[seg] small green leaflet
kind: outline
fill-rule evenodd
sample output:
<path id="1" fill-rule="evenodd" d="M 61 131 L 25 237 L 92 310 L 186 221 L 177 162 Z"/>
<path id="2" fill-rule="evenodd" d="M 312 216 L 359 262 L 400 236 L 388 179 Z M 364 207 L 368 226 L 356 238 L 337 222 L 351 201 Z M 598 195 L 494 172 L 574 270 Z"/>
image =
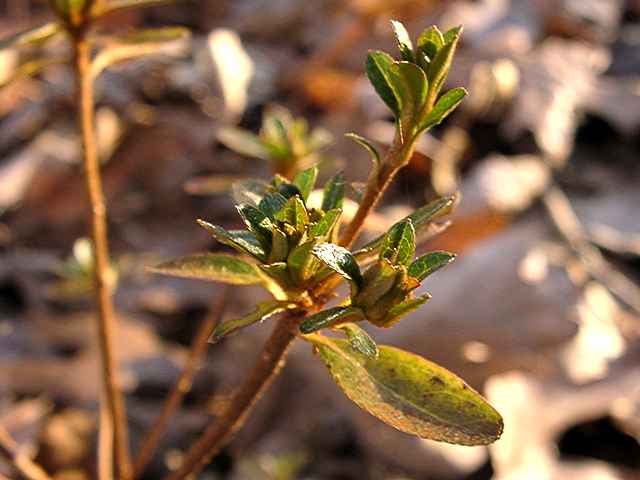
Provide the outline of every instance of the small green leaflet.
<path id="1" fill-rule="evenodd" d="M 503 421 L 500 415 L 486 400 L 454 374 L 442 367 L 414 354 L 386 345 L 378 345 L 379 354 L 377 358 L 363 355 L 354 349 L 347 340 L 337 339 L 314 334 L 303 337 L 314 344 L 319 355 L 329 370 L 333 378 L 346 395 L 361 408 L 398 430 L 427 439 L 468 446 L 485 445 L 495 442 L 501 435 L 503 430 Z"/>
<path id="2" fill-rule="evenodd" d="M 313 189 L 315 185 L 318 173 L 318 170 L 316 166 L 310 168 L 298 173 L 294 178 L 293 183 L 298 189 L 302 198 L 306 202 L 309 195 Z"/>
<path id="3" fill-rule="evenodd" d="M 452 262 L 456 257 L 456 255 L 445 251 L 434 251 L 436 252 L 431 252 L 424 255 L 415 260 L 409 267 L 408 274 L 420 282 L 425 278 L 441 268 Z"/>
<path id="4" fill-rule="evenodd" d="M 241 318 L 227 321 L 218 325 L 208 341 L 214 343 L 226 336 L 240 329 L 258 322 L 262 322 L 272 316 L 288 309 L 295 308 L 296 304 L 290 302 L 276 301 L 271 301 L 258 304 L 257 309 L 253 312 Z"/>
<path id="5" fill-rule="evenodd" d="M 339 172 L 326 183 L 324 187 L 322 206 L 322 210 L 326 212 L 333 209 L 342 208 L 345 188 L 345 181 L 343 173 Z"/>
<path id="6" fill-rule="evenodd" d="M 345 321 L 348 319 L 354 319 L 361 320 L 364 318 L 360 309 L 348 306 L 346 307 L 336 307 L 325 310 L 315 314 L 305 319 L 300 326 L 301 333 L 306 334 L 312 333 L 323 328 L 327 328 L 341 321 Z"/>
<path id="7" fill-rule="evenodd" d="M 413 257 L 415 250 L 415 230 L 410 218 L 396 224 L 389 230 L 384 238 L 380 254 L 380 259 L 386 259 L 395 265 L 407 265 Z"/>

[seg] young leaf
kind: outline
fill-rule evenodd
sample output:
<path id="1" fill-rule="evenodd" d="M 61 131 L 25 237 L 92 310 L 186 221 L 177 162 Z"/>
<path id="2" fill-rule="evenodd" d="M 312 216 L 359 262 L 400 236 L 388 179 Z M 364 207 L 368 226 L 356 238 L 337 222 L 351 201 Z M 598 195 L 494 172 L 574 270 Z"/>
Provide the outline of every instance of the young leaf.
<path id="1" fill-rule="evenodd" d="M 384 238 L 380 253 L 380 259 L 386 259 L 395 265 L 407 265 L 413 257 L 415 250 L 415 230 L 411 220 L 407 219 L 394 225 L 387 233 Z"/>
<path id="2" fill-rule="evenodd" d="M 348 319 L 361 320 L 364 318 L 361 310 L 354 307 L 346 306 L 348 307 L 336 307 L 325 310 L 315 314 L 305 319 L 300 326 L 300 332 L 304 334 L 309 334 L 324 328 L 330 327 L 340 321 L 344 322 Z"/>
<path id="3" fill-rule="evenodd" d="M 254 233 L 266 251 L 270 249 L 272 236 L 273 224 L 269 218 L 259 209 L 250 205 L 240 205 L 236 207 L 240 215 L 243 219 L 249 230 Z"/>
<path id="4" fill-rule="evenodd" d="M 370 81 L 377 93 L 398 119 L 400 112 L 399 96 L 395 89 L 392 79 L 394 76 L 392 69 L 395 62 L 391 56 L 384 52 L 378 51 L 370 51 L 367 57 L 366 64 L 366 73 Z"/>
<path id="5" fill-rule="evenodd" d="M 363 278 L 357 263 L 350 251 L 342 247 L 328 243 L 322 243 L 313 248 L 312 253 L 314 255 L 327 266 L 351 282 L 356 293 L 363 286 Z"/>
<path id="6" fill-rule="evenodd" d="M 449 30 L 443 35 L 443 39 L 446 45 L 454 41 L 457 41 L 458 37 L 461 35 L 462 31 L 462 25 L 461 25 L 454 27 Z"/>
<path id="7" fill-rule="evenodd" d="M 366 331 L 354 323 L 345 323 L 337 326 L 338 329 L 343 331 L 347 336 L 350 346 L 356 351 L 367 357 L 377 358 L 379 354 L 378 348 L 375 342 Z"/>
<path id="8" fill-rule="evenodd" d="M 415 260 L 409 267 L 408 272 L 409 276 L 415 278 L 420 282 L 425 278 L 441 268 L 452 262 L 456 257 L 456 255 L 445 251 L 434 251 L 436 252 L 431 252 L 424 255 Z"/>
<path id="9" fill-rule="evenodd" d="M 413 46 L 409 35 L 403 24 L 400 22 L 395 20 L 391 20 L 391 24 L 397 45 L 401 53 L 403 59 L 410 62 L 414 62 L 415 60 L 413 52 Z"/>
<path id="10" fill-rule="evenodd" d="M 322 206 L 322 210 L 326 212 L 332 209 L 342 208 L 345 188 L 345 181 L 343 173 L 339 172 L 326 183 L 324 187 Z"/>
<path id="11" fill-rule="evenodd" d="M 218 141 L 230 149 L 242 155 L 259 159 L 266 160 L 270 159 L 269 153 L 259 136 L 245 130 L 233 127 L 222 127 L 217 132 L 216 136 Z"/>
<path id="12" fill-rule="evenodd" d="M 379 262 L 367 270 L 364 275 L 364 286 L 354 298 L 353 303 L 366 309 L 374 305 L 384 295 L 391 289 L 396 282 L 398 270 L 386 259 Z"/>
<path id="13" fill-rule="evenodd" d="M 388 328 L 400 320 L 401 317 L 411 312 L 416 310 L 432 298 L 428 292 L 422 295 L 415 298 L 409 299 L 399 304 L 392 307 L 384 319 L 383 324 L 379 325 L 384 328 Z"/>
<path id="14" fill-rule="evenodd" d="M 378 346 L 379 354 L 377 358 L 368 357 L 359 353 L 345 340 L 330 338 L 318 335 L 311 335 L 305 338 L 314 343 L 319 355 L 329 370 L 333 378 L 346 395 L 361 408 L 398 430 L 427 439 L 469 446 L 490 444 L 499 438 L 503 429 L 503 421 L 499 413 L 481 396 L 453 373 L 417 355 L 388 346 Z"/>
<path id="15" fill-rule="evenodd" d="M 442 122 L 460 103 L 468 93 L 463 87 L 457 87 L 447 92 L 438 99 L 435 105 L 419 128 L 422 131 L 430 128 Z"/>
<path id="16" fill-rule="evenodd" d="M 311 226 L 309 230 L 309 237 L 313 238 L 320 237 L 325 237 L 330 233 L 337 223 L 342 213 L 342 209 L 333 209 L 328 211 L 327 211 L 319 221 Z"/>
<path id="17" fill-rule="evenodd" d="M 52 22 L 24 31 L 20 32 L 0 41 L 0 50 L 11 48 L 16 48 L 32 44 L 38 44 L 51 38 L 61 31 L 61 26 L 57 23 Z"/>
<path id="18" fill-rule="evenodd" d="M 276 215 L 276 220 L 287 223 L 295 228 L 296 231 L 301 234 L 304 233 L 305 229 L 309 222 L 309 216 L 303 201 L 298 195 L 290 198 L 283 207 Z"/>
<path id="19" fill-rule="evenodd" d="M 445 44 L 445 40 L 438 27 L 434 25 L 424 30 L 417 39 L 418 48 L 424 52 L 428 56 L 429 60 L 433 60 L 438 52 Z"/>
<path id="20" fill-rule="evenodd" d="M 277 227 L 275 225 L 272 230 L 272 244 L 268 259 L 269 263 L 280 262 L 284 261 L 287 259 L 289 248 L 288 239 L 285 233 Z"/>
<path id="21" fill-rule="evenodd" d="M 254 234 L 248 231 L 242 230 L 227 231 L 222 228 L 200 219 L 196 222 L 207 230 L 218 242 L 231 247 L 241 253 L 245 253 L 255 257 L 261 261 L 266 261 L 266 253 L 257 239 Z"/>
<path id="22" fill-rule="evenodd" d="M 428 82 L 424 71 L 413 63 L 403 61 L 401 62 L 396 62 L 391 71 L 397 75 L 391 79 L 395 82 L 395 91 L 399 93 L 400 107 L 400 115 L 398 118 L 403 136 L 408 137 L 412 135 L 412 130 L 419 115 L 422 110 L 426 99 L 428 88 Z"/>
<path id="23" fill-rule="evenodd" d="M 293 183 L 298 189 L 302 198 L 306 202 L 309 195 L 314 188 L 318 173 L 318 170 L 316 166 L 312 167 L 298 173 L 294 178 Z"/>
<path id="24" fill-rule="evenodd" d="M 428 75 L 430 83 L 430 89 L 429 94 L 431 98 L 435 99 L 442 87 L 448 75 L 452 60 L 462 31 L 462 27 L 458 27 L 450 36 L 451 40 L 442 47 L 430 65 Z"/>
<path id="25" fill-rule="evenodd" d="M 312 239 L 294 248 L 290 253 L 287 259 L 287 264 L 292 275 L 296 280 L 299 285 L 302 285 L 310 279 L 316 272 L 318 266 L 318 262 L 311 254 L 312 249 L 317 245 L 317 241 Z"/>
<path id="26" fill-rule="evenodd" d="M 370 155 L 376 169 L 380 167 L 381 162 L 381 158 L 377 150 L 369 140 L 355 133 L 351 132 L 346 134 L 344 136 L 353 140 L 366 149 Z"/>
<path id="27" fill-rule="evenodd" d="M 232 255 L 207 253 L 181 257 L 161 264 L 155 267 L 150 268 L 151 272 L 187 278 L 192 278 L 238 285 L 248 285 L 259 284 L 263 282 L 263 277 L 256 266 Z"/>
<path id="28" fill-rule="evenodd" d="M 288 309 L 295 308 L 296 304 L 288 302 L 278 301 L 270 301 L 258 304 L 255 311 L 241 318 L 227 321 L 219 324 L 209 339 L 209 342 L 213 343 L 218 341 L 222 338 L 240 329 L 258 322 L 262 322 L 272 316 Z"/>

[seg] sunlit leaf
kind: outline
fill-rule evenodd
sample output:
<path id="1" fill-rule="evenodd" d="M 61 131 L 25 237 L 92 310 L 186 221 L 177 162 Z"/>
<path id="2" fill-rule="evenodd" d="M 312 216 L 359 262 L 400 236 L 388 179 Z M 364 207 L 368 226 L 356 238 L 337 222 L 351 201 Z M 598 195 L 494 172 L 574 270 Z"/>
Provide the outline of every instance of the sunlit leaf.
<path id="1" fill-rule="evenodd" d="M 415 250 L 415 231 L 411 219 L 407 219 L 394 225 L 387 233 L 384 238 L 380 253 L 380 259 L 388 259 L 392 264 L 403 265 L 407 265 L 413 257 Z"/>
<path id="2" fill-rule="evenodd" d="M 276 314 L 280 313 L 288 309 L 295 308 L 296 304 L 290 302 L 276 301 L 271 301 L 258 304 L 255 311 L 243 317 L 223 322 L 218 325 L 208 341 L 215 342 L 235 331 L 253 324 L 257 322 L 261 322 Z"/>
<path id="3" fill-rule="evenodd" d="M 167 4 L 176 3 L 182 0 L 101 0 L 94 3 L 92 10 L 92 16 L 97 17 L 107 14 L 124 11 L 131 9 L 150 7 Z"/>
<path id="4" fill-rule="evenodd" d="M 408 272 L 409 276 L 421 281 L 425 278 L 441 268 L 449 264 L 456 258 L 456 255 L 445 251 L 434 251 L 436 252 L 431 252 L 424 255 L 415 260 L 409 267 Z"/>
<path id="5" fill-rule="evenodd" d="M 423 294 L 423 295 L 413 298 L 407 300 L 390 308 L 381 327 L 387 328 L 395 324 L 401 317 L 410 313 L 416 310 L 431 299 L 431 295 L 427 293 Z"/>
<path id="6" fill-rule="evenodd" d="M 271 250 L 269 253 L 269 263 L 280 262 L 285 261 L 287 258 L 289 250 L 289 246 L 288 239 L 285 233 L 275 226 L 274 226 L 272 230 L 272 243 Z"/>
<path id="7" fill-rule="evenodd" d="M 235 205 L 248 204 L 257 207 L 262 198 L 267 192 L 270 189 L 267 183 L 259 180 L 251 179 L 242 181 L 232 184 L 232 197 Z"/>
<path id="8" fill-rule="evenodd" d="M 323 243 L 316 246 L 312 251 L 315 256 L 331 269 L 351 282 L 354 287 L 356 292 L 363 286 L 363 278 L 357 263 L 355 259 L 349 250 L 334 244 L 327 243 Z"/>
<path id="9" fill-rule="evenodd" d="M 381 160 L 380 155 L 377 150 L 369 140 L 355 133 L 352 132 L 345 134 L 345 137 L 352 139 L 364 148 L 365 148 L 370 155 L 376 169 L 380 168 Z"/>
<path id="10" fill-rule="evenodd" d="M 38 44 L 51 38 L 58 33 L 62 31 L 61 26 L 57 23 L 52 22 L 44 25 L 20 32 L 0 41 L 0 50 L 8 48 L 16 48 L 24 46 Z"/>
<path id="11" fill-rule="evenodd" d="M 206 253 L 182 257 L 163 263 L 149 270 L 153 272 L 173 276 L 199 279 L 217 282 L 240 285 L 262 284 L 263 279 L 257 267 L 235 256 L 223 254 Z"/>
<path id="12" fill-rule="evenodd" d="M 330 234 L 332 230 L 336 225 L 342 213 L 342 209 L 333 209 L 326 212 L 323 216 L 317 223 L 313 224 L 309 230 L 309 235 L 311 238 L 320 237 L 325 237 Z"/>
<path id="13" fill-rule="evenodd" d="M 246 253 L 262 261 L 266 261 L 266 253 L 261 244 L 252 232 L 241 230 L 228 231 L 224 229 L 203 220 L 198 219 L 197 222 L 211 234 L 218 242 L 231 247 L 242 253 Z"/>
<path id="14" fill-rule="evenodd" d="M 240 205 L 236 207 L 240 215 L 243 219 L 249 230 L 255 234 L 263 247 L 267 250 L 270 249 L 273 226 L 273 224 L 267 215 L 259 209 L 250 205 Z"/>
<path id="15" fill-rule="evenodd" d="M 364 356 L 376 358 L 379 354 L 378 348 L 376 343 L 369 335 L 366 331 L 354 323 L 345 323 L 338 326 L 337 328 L 346 334 L 350 345 L 355 351 L 364 355 Z"/>
<path id="16" fill-rule="evenodd" d="M 391 20 L 391 24 L 395 39 L 398 47 L 404 60 L 412 62 L 414 61 L 413 46 L 409 35 L 406 29 L 402 23 L 395 20 Z"/>
<path id="17" fill-rule="evenodd" d="M 431 63 L 429 69 L 428 75 L 430 84 L 429 94 L 431 98 L 435 99 L 445 82 L 449 72 L 454 54 L 462 31 L 461 26 L 458 29 L 454 31 L 449 42 L 444 45 L 439 51 Z"/>
<path id="18" fill-rule="evenodd" d="M 301 333 L 308 334 L 319 330 L 323 328 L 327 328 L 339 322 L 345 322 L 350 319 L 353 320 L 355 319 L 360 320 L 364 318 L 361 310 L 357 308 L 348 306 L 346 307 L 336 307 L 325 310 L 315 314 L 305 319 L 300 326 Z"/>
<path id="19" fill-rule="evenodd" d="M 317 241 L 312 239 L 294 248 L 290 253 L 287 259 L 287 263 L 292 274 L 298 283 L 299 284 L 303 284 L 313 277 L 320 263 L 311 254 L 312 249 L 317 245 Z"/>
<path id="20" fill-rule="evenodd" d="M 424 106 L 428 90 L 428 82 L 424 71 L 413 63 L 403 61 L 401 62 L 396 62 L 392 69 L 397 77 L 392 77 L 396 87 L 395 88 L 399 95 L 400 101 L 400 113 L 399 120 L 402 133 L 407 138 L 413 134 L 412 129 L 420 114 Z"/>
<path id="21" fill-rule="evenodd" d="M 217 130 L 216 136 L 219 142 L 239 154 L 264 160 L 269 160 L 269 152 L 263 144 L 260 137 L 248 131 L 234 127 L 223 127 Z"/>
<path id="22" fill-rule="evenodd" d="M 371 307 L 395 285 L 398 273 L 397 269 L 386 259 L 376 263 L 364 273 L 364 286 L 355 297 L 353 303 L 364 308 Z"/>
<path id="23" fill-rule="evenodd" d="M 318 173 L 318 170 L 316 166 L 312 167 L 298 173 L 294 178 L 293 183 L 298 189 L 303 200 L 306 201 L 309 195 L 314 188 Z"/>
<path id="24" fill-rule="evenodd" d="M 394 91 L 394 86 L 392 78 L 394 77 L 392 69 L 395 62 L 391 56 L 384 52 L 378 51 L 370 51 L 367 57 L 366 66 L 366 73 L 371 83 L 378 94 L 388 107 L 389 107 L 397 118 L 400 113 L 400 101 L 399 94 Z"/>
<path id="25" fill-rule="evenodd" d="M 268 217 L 272 220 L 276 219 L 276 215 L 283 210 L 288 201 L 283 195 L 277 192 L 269 192 L 262 198 L 258 205 L 258 209 L 264 213 Z"/>
<path id="26" fill-rule="evenodd" d="M 417 355 L 393 347 L 378 345 L 379 356 L 375 358 L 362 355 L 350 346 L 349 341 L 310 334 L 306 339 L 314 343 L 318 353 L 336 382 L 348 397 L 360 407 L 398 430 L 427 439 L 469 446 L 490 444 L 499 438 L 503 429 L 503 422 L 499 413 L 482 397 L 453 373 Z"/>
<path id="27" fill-rule="evenodd" d="M 418 38 L 417 42 L 418 48 L 424 52 L 428 57 L 430 61 L 434 59 L 437 53 L 445 44 L 445 40 L 438 27 L 434 25 L 424 30 Z"/>
<path id="28" fill-rule="evenodd" d="M 304 233 L 305 229 L 309 222 L 309 217 L 303 201 L 298 195 L 290 198 L 276 216 L 277 221 L 285 222 L 294 227 L 297 232 L 301 234 Z"/>
<path id="29" fill-rule="evenodd" d="M 467 94 L 466 88 L 457 87 L 447 92 L 439 98 L 431 111 L 430 111 L 425 120 L 420 126 L 420 130 L 426 130 L 440 123 L 453 111 L 454 111 Z"/>
<path id="30" fill-rule="evenodd" d="M 342 208 L 343 204 L 345 187 L 345 181 L 343 173 L 339 172 L 326 183 L 324 187 L 322 206 L 321 208 L 326 212 L 333 209 Z"/>

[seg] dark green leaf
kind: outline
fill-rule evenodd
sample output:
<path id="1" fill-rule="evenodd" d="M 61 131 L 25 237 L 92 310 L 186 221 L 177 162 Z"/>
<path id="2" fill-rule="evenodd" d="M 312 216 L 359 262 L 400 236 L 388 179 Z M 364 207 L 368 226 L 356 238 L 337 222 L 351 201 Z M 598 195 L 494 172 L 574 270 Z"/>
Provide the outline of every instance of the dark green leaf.
<path id="1" fill-rule="evenodd" d="M 409 35 L 403 24 L 400 22 L 395 20 L 391 20 L 391 24 L 392 28 L 396 41 L 398 47 L 404 60 L 411 62 L 415 61 L 413 53 L 413 46 Z"/>
<path id="2" fill-rule="evenodd" d="M 306 339 L 314 343 L 320 356 L 336 382 L 349 398 L 361 408 L 388 424 L 401 431 L 428 439 L 469 446 L 490 444 L 499 438 L 503 429 L 503 422 L 499 413 L 476 392 L 453 373 L 419 356 L 388 346 L 379 346 L 379 356 L 375 358 L 365 356 L 353 349 L 347 340 L 335 339 L 317 335 L 309 335 Z"/>
<path id="3" fill-rule="evenodd" d="M 262 322 L 272 316 L 291 308 L 295 308 L 297 305 L 289 302 L 275 301 L 259 303 L 255 311 L 241 318 L 227 321 L 218 325 L 208 341 L 212 343 L 219 341 L 222 338 L 240 329 L 258 322 Z"/>
<path id="4" fill-rule="evenodd" d="M 304 285 L 316 272 L 319 263 L 311 253 L 312 249 L 316 246 L 317 242 L 314 238 L 294 248 L 290 253 L 287 260 L 287 263 L 292 274 L 299 285 Z"/>
<path id="5" fill-rule="evenodd" d="M 227 231 L 222 228 L 200 219 L 196 221 L 203 227 L 219 242 L 235 249 L 241 253 L 246 253 L 262 261 L 266 261 L 266 253 L 257 239 L 254 234 L 248 231 L 242 230 Z"/>
<path id="6" fill-rule="evenodd" d="M 294 227 L 297 232 L 301 234 L 305 232 L 306 227 L 309 222 L 309 217 L 303 201 L 299 196 L 295 196 L 287 200 L 285 205 L 276 216 L 276 220 L 286 223 Z"/>
<path id="7" fill-rule="evenodd" d="M 436 252 L 431 252 L 424 255 L 415 260 L 410 266 L 408 270 L 408 275 L 421 282 L 425 278 L 441 268 L 452 262 L 456 257 L 456 255 L 445 251 L 434 251 Z"/>
<path id="8" fill-rule="evenodd" d="M 327 211 L 319 221 L 310 227 L 309 232 L 309 237 L 314 238 L 319 237 L 324 238 L 330 234 L 340 218 L 342 211 L 341 209 L 333 209 L 328 211 Z"/>
<path id="9" fill-rule="evenodd" d="M 440 91 L 448 75 L 462 29 L 461 26 L 455 33 L 452 38 L 438 53 L 430 65 L 428 75 L 430 86 L 429 92 L 430 98 L 435 99 Z"/>
<path id="10" fill-rule="evenodd" d="M 428 56 L 429 60 L 433 60 L 438 52 L 445 44 L 445 40 L 438 27 L 434 25 L 424 30 L 418 38 L 417 43 L 419 48 Z"/>
<path id="11" fill-rule="evenodd" d="M 392 72 L 394 62 L 393 58 L 384 52 L 378 51 L 373 51 L 368 53 L 366 64 L 366 73 L 371 83 L 378 94 L 388 107 L 389 107 L 397 118 L 400 113 L 400 101 L 398 93 L 394 91 L 394 85 L 391 80 L 395 76 Z"/>
<path id="12" fill-rule="evenodd" d="M 279 193 L 275 192 L 269 192 L 262 198 L 258 206 L 259 209 L 268 217 L 272 220 L 274 220 L 278 214 L 283 210 L 288 201 L 284 196 Z"/>
<path id="13" fill-rule="evenodd" d="M 326 183 L 324 187 L 322 207 L 322 210 L 326 212 L 333 209 L 342 208 L 345 188 L 345 181 L 343 173 L 339 172 Z"/>
<path id="14" fill-rule="evenodd" d="M 456 109 L 459 104 L 467 94 L 466 88 L 457 87 L 447 92 L 438 99 L 435 105 L 419 128 L 422 131 L 430 128 L 442 122 L 452 111 Z"/>
<path id="15" fill-rule="evenodd" d="M 327 243 L 322 243 L 313 248 L 312 253 L 321 261 L 330 268 L 351 282 L 354 287 L 356 292 L 363 286 L 363 278 L 359 268 L 355 259 L 349 250 L 333 244 Z"/>
<path id="16" fill-rule="evenodd" d="M 381 158 L 378 152 L 371 142 L 367 139 L 353 132 L 345 134 L 345 137 L 352 139 L 366 149 L 370 155 L 376 169 L 380 167 L 381 162 Z"/>
<path id="17" fill-rule="evenodd" d="M 339 322 L 343 322 L 353 318 L 363 319 L 362 311 L 360 309 L 353 307 L 334 307 L 315 314 L 305 319 L 300 326 L 301 333 L 306 334 L 312 333 L 321 329 L 330 327 Z"/>
<path id="18" fill-rule="evenodd" d="M 407 265 L 413 257 L 415 250 L 415 230 L 412 222 L 409 218 L 396 224 L 389 230 L 384 238 L 380 253 L 380 259 L 388 259 L 392 264 L 399 265 Z"/>
<path id="19" fill-rule="evenodd" d="M 431 295 L 427 293 L 422 295 L 405 301 L 390 308 L 387 315 L 384 320 L 382 327 L 387 328 L 395 324 L 403 316 L 411 312 L 416 310 L 430 299 Z"/>
<path id="20" fill-rule="evenodd" d="M 288 255 L 289 247 L 288 239 L 285 233 L 281 231 L 278 227 L 274 226 L 272 230 L 272 243 L 271 250 L 268 257 L 269 263 L 280 262 L 285 261 Z"/>
<path id="21" fill-rule="evenodd" d="M 378 348 L 375 342 L 366 331 L 354 323 L 345 323 L 336 327 L 343 331 L 347 336 L 350 346 L 359 353 L 367 357 L 377 358 L 379 354 Z"/>
<path id="22" fill-rule="evenodd" d="M 392 69 L 396 76 L 391 78 L 400 97 L 400 114 L 399 119 L 402 135 L 408 138 L 413 134 L 413 129 L 423 109 L 427 95 L 428 87 L 427 77 L 422 69 L 413 63 L 403 61 L 401 62 L 396 62 Z"/>
<path id="23" fill-rule="evenodd" d="M 0 41 L 0 50 L 8 48 L 16 48 L 28 45 L 38 44 L 51 38 L 62 30 L 58 23 L 51 22 L 41 26 L 20 32 Z"/>
<path id="24" fill-rule="evenodd" d="M 318 170 L 316 166 L 314 166 L 303 171 L 298 173 L 294 178 L 293 183 L 298 189 L 302 198 L 306 202 L 309 195 L 314 188 L 318 173 Z"/>
<path id="25" fill-rule="evenodd" d="M 217 137 L 218 141 L 235 152 L 249 157 L 258 158 L 264 160 L 269 160 L 269 154 L 262 141 L 258 136 L 248 131 L 234 127 L 222 127 L 217 132 Z"/>
<path id="26" fill-rule="evenodd" d="M 232 255 L 207 253 L 181 257 L 161 264 L 150 269 L 152 272 L 180 277 L 193 278 L 238 285 L 249 285 L 262 283 L 264 279 L 256 266 Z"/>
<path id="27" fill-rule="evenodd" d="M 236 207 L 239 213 L 250 231 L 254 233 L 267 252 L 270 249 L 272 236 L 273 224 L 269 218 L 260 210 L 250 205 L 241 205 Z"/>

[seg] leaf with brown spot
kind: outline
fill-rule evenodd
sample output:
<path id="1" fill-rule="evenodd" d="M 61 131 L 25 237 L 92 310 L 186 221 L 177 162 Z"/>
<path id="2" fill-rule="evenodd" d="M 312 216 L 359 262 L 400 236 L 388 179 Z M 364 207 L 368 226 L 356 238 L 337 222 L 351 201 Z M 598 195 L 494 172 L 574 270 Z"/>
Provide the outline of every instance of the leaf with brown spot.
<path id="1" fill-rule="evenodd" d="M 503 429 L 503 422 L 499 413 L 479 394 L 463 382 L 459 377 L 442 367 L 414 354 L 389 346 L 379 346 L 379 356 L 375 358 L 362 355 L 352 348 L 347 340 L 326 337 L 318 335 L 310 335 L 304 338 L 314 343 L 320 356 L 336 382 L 349 398 L 361 408 L 398 430 L 428 439 L 469 446 L 490 444 L 499 438 Z"/>

